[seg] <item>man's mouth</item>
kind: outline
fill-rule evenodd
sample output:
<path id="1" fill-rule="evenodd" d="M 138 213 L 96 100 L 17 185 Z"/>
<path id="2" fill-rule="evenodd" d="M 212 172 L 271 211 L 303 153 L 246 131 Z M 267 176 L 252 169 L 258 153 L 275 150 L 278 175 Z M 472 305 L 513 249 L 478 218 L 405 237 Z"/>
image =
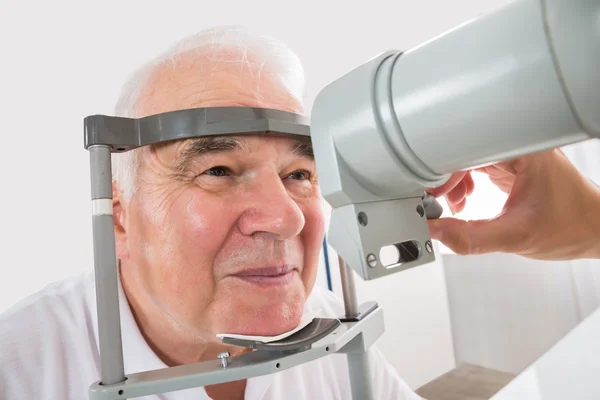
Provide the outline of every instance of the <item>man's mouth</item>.
<path id="1" fill-rule="evenodd" d="M 264 286 L 282 286 L 288 283 L 293 279 L 296 269 L 291 266 L 280 266 L 276 267 L 267 267 L 247 269 L 233 274 L 234 277 L 255 285 Z"/>

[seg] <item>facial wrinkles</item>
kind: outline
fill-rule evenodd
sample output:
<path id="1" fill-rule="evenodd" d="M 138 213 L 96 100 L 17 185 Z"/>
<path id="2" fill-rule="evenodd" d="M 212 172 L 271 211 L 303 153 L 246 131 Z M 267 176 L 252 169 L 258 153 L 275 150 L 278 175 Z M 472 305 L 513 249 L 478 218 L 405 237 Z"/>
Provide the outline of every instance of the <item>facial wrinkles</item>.
<path id="1" fill-rule="evenodd" d="M 156 319 L 155 322 L 159 321 L 163 325 L 168 325 L 177 332 L 181 333 L 190 340 L 201 345 L 206 342 L 201 334 L 199 334 L 200 329 L 188 326 L 185 322 L 171 311 L 172 307 L 166 304 L 158 297 L 153 294 L 153 290 L 145 284 L 146 283 L 139 274 L 134 273 L 129 276 L 132 276 L 134 280 L 134 284 L 138 290 L 138 294 L 142 296 L 144 302 L 154 304 L 157 309 L 158 309 L 167 320 Z M 144 242 L 145 250 L 143 251 L 147 251 L 149 245 Z"/>
<path id="2" fill-rule="evenodd" d="M 294 263 L 294 266 L 302 269 L 302 248 L 296 239 L 290 240 L 275 240 L 267 235 L 256 234 L 253 238 L 238 240 L 232 238 L 217 256 L 215 264 L 220 266 L 221 270 L 218 274 L 225 274 L 239 272 L 248 267 L 260 267 L 281 266 L 279 265 L 267 265 L 266 262 L 281 263 Z"/>
<path id="3" fill-rule="evenodd" d="M 177 260 L 184 265 L 185 260 L 180 259 L 177 249 L 178 244 L 173 231 L 175 226 L 167 223 L 174 210 L 182 207 L 178 198 L 185 194 L 190 197 L 184 203 L 186 220 L 196 229 L 202 229 L 204 222 L 201 214 L 196 211 L 202 208 L 194 199 L 201 196 L 186 194 L 188 186 L 179 182 L 169 183 L 170 176 L 168 172 L 170 163 L 166 159 L 180 152 L 183 146 L 175 149 L 163 149 L 149 157 L 143 173 L 150 173 L 156 178 L 146 181 L 146 192 L 150 193 L 153 200 L 148 201 L 145 208 L 160 236 L 159 244 L 163 247 L 161 261 Z M 226 271 L 246 265 L 262 265 L 266 262 L 282 263 L 291 262 L 298 268 L 302 268 L 303 250 L 301 241 L 298 237 L 291 240 L 281 241 L 256 235 L 251 244 L 247 243 L 235 244 L 226 239 L 215 265 L 221 259 L 227 260 L 223 263 Z M 265 196 L 259 192 L 270 189 L 275 179 L 282 186 L 279 190 L 286 191 L 285 185 L 281 180 L 278 171 L 281 160 L 279 154 L 272 154 L 268 162 L 261 163 L 259 167 L 255 166 L 246 170 L 237 178 L 236 189 L 228 191 L 225 196 L 230 199 L 246 199 L 253 196 Z M 283 217 L 277 215 L 266 207 L 259 210 L 249 210 L 248 213 L 261 212 L 264 218 L 272 218 L 277 229 L 281 228 L 284 221 Z M 260 153 L 260 146 L 252 146 L 247 152 L 264 158 L 264 154 Z M 232 200 L 223 199 L 226 204 Z M 301 218 L 305 216 L 299 211 Z M 292 181 L 293 185 L 299 184 Z"/>
<path id="4" fill-rule="evenodd" d="M 187 222 L 200 227 L 205 226 L 201 215 L 190 210 L 197 207 L 192 196 L 182 203 L 180 199 L 185 193 L 185 187 L 172 182 L 169 175 L 169 164 L 166 160 L 169 154 L 177 150 L 183 144 L 176 144 L 150 153 L 141 171 L 144 191 L 142 196 L 144 203 L 142 207 L 144 214 L 155 227 L 154 231 L 158 236 L 150 243 L 146 241 L 143 245 L 148 260 L 158 265 L 158 270 L 162 270 L 172 264 L 178 264 L 180 268 L 193 269 L 195 260 L 187 260 L 183 257 L 179 247 L 181 243 L 176 233 L 177 221 L 173 221 L 170 217 L 177 208 L 182 207 L 186 210 L 185 215 L 193 219 Z M 170 304 L 166 304 L 160 297 L 151 294 L 153 283 L 160 285 L 166 283 L 162 279 L 168 279 L 170 275 L 162 273 L 163 278 L 159 280 L 150 281 L 151 288 L 140 284 L 144 298 L 153 303 L 167 318 L 170 325 L 179 332 L 183 333 L 190 339 L 197 342 L 203 342 L 202 336 L 198 333 L 203 330 L 201 326 L 192 326 L 179 316 L 173 312 L 173 303 L 183 304 L 184 298 L 176 296 L 169 298 Z M 172 279 L 177 283 L 178 277 L 171 275 Z M 151 249 L 161 250 L 155 253 Z"/>
<path id="5" fill-rule="evenodd" d="M 155 226 L 167 229 L 166 222 L 176 200 L 183 192 L 185 188 L 173 181 L 170 175 L 171 155 L 185 144 L 182 142 L 177 142 L 158 149 L 150 149 L 146 151 L 146 155 L 140 173 L 141 186 L 144 192 L 144 199 L 147 199 L 146 206 L 147 215 Z"/>
<path id="6" fill-rule="evenodd" d="M 234 272 L 234 268 L 241 268 L 266 262 L 295 262 L 299 268 L 304 268 L 304 257 L 318 261 L 313 254 L 304 254 L 303 234 L 288 240 L 275 240 L 273 235 L 261 233 L 245 236 L 236 231 L 234 221 L 231 229 L 217 229 L 223 237 L 213 242 L 211 265 L 202 265 L 191 259 L 199 254 L 176 242 L 178 234 L 194 235 L 194 228 L 200 241 L 204 232 L 214 226 L 214 220 L 203 212 L 209 203 L 211 208 L 223 204 L 223 209 L 211 213 L 226 212 L 231 208 L 243 209 L 245 198 L 240 195 L 262 189 L 255 185 L 264 177 L 262 170 L 249 168 L 238 178 L 236 190 L 226 190 L 216 194 L 203 191 L 200 184 L 184 184 L 171 179 L 168 173 L 167 155 L 172 156 L 180 149 L 176 146 L 163 149 L 154 156 L 144 158 L 148 175 L 143 183 L 145 194 L 152 199 L 145 202 L 145 218 L 150 220 L 158 237 L 152 245 L 166 248 L 162 259 L 148 258 L 154 271 L 150 281 L 168 280 L 170 287 L 164 286 L 154 294 L 145 293 L 167 318 L 165 323 L 170 325 L 183 336 L 212 341 L 214 337 L 205 336 L 211 327 L 202 323 L 220 316 L 226 307 L 244 307 L 244 320 L 253 321 L 252 314 L 259 318 L 261 312 L 256 305 L 236 302 L 245 294 L 225 292 L 235 287 L 225 285 L 219 290 L 204 285 L 216 285 L 214 275 L 210 282 L 200 282 L 199 289 L 210 293 L 208 301 L 185 304 L 184 296 L 191 300 L 190 291 L 185 292 L 189 281 L 198 278 L 193 266 L 199 271 L 208 267 L 213 275 Z M 183 65 L 175 73 L 167 69 L 156 74 L 147 92 L 142 95 L 141 114 L 146 115 L 188 108 L 226 106 L 244 106 L 273 108 L 295 112 L 301 110 L 300 104 L 291 97 L 273 74 L 260 67 L 256 74 L 246 74 L 242 77 L 230 69 L 225 69 L 209 74 L 210 64 L 204 59 L 196 62 L 204 69 Z M 318 190 L 312 184 L 310 189 L 300 191 L 301 186 L 294 186 L 297 191 L 287 193 L 303 212 L 310 212 L 318 196 Z M 306 299 L 294 297 L 281 301 L 282 318 L 291 320 L 297 317 L 297 307 Z M 250 212 L 260 212 L 272 218 L 274 226 L 279 229 L 285 222 L 285 218 L 277 215 L 265 206 Z M 162 265 L 174 267 L 179 277 L 169 275 Z M 308 276 L 304 284 L 308 293 L 312 285 Z M 312 266 L 304 272 L 309 275 L 314 266 L 312 261 L 307 260 Z M 186 218 L 186 222 L 174 219 L 177 214 Z M 269 179 L 275 178 L 275 169 L 271 169 Z M 181 296 L 172 296 L 174 290 L 180 290 Z M 313 243 L 315 231 L 308 234 Z M 215 243 L 222 239 L 221 244 L 216 248 Z M 316 216 L 307 216 L 312 222 Z M 240 310 L 230 309 L 234 314 Z M 251 69 L 256 64 L 249 63 Z"/>
<path id="7" fill-rule="evenodd" d="M 233 154 L 228 155 L 223 159 L 246 159 L 244 163 L 235 166 L 241 173 L 231 178 L 235 182 L 226 184 L 226 189 L 217 191 L 213 193 L 202 192 L 192 196 L 196 198 L 202 198 L 206 200 L 215 194 L 221 199 L 220 203 L 233 205 L 243 199 L 245 203 L 250 198 L 257 196 L 261 197 L 270 194 L 260 193 L 264 190 L 270 190 L 275 181 L 281 186 L 278 190 L 286 191 L 285 185 L 281 180 L 279 171 L 281 167 L 281 148 L 288 149 L 288 143 L 280 139 L 279 146 L 275 146 L 271 143 L 264 144 L 263 139 L 258 141 L 247 138 L 240 138 L 242 145 L 242 149 Z M 233 245 L 230 241 L 235 239 L 227 238 L 223 241 L 222 253 L 226 254 L 227 265 L 248 264 L 248 263 L 257 264 L 267 256 L 273 260 L 281 262 L 287 258 L 296 260 L 300 258 L 301 252 L 297 244 L 292 246 L 290 241 L 284 242 L 270 240 L 270 244 L 264 239 L 252 241 L 252 244 L 246 243 L 238 243 Z M 196 218 L 201 214 L 196 211 L 201 209 L 201 204 L 196 209 L 196 202 L 190 202 L 185 218 Z M 272 214 L 276 228 L 281 228 L 284 221 L 282 217 Z M 219 160 L 205 164 L 195 173 L 199 173 L 201 169 L 222 162 L 227 166 L 228 162 L 223 160 Z M 250 210 L 245 212 L 261 212 L 264 217 L 269 217 L 270 210 L 266 207 L 259 210 Z M 198 190 L 202 190 L 202 177 L 197 185 L 192 186 Z M 200 223 L 193 223 L 194 228 L 199 230 Z M 214 210 L 215 213 L 227 212 L 227 210 L 220 211 Z M 220 178 L 207 178 L 211 180 Z M 212 189 L 209 183 L 208 188 Z M 256 158 L 252 162 L 252 157 Z M 248 145 L 249 141 L 252 145 Z"/>

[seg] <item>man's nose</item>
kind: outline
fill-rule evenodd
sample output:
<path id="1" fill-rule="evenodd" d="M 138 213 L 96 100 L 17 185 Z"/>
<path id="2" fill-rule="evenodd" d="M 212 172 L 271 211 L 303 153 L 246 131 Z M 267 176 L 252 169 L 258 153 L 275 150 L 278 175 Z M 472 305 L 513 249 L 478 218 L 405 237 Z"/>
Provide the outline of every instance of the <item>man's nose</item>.
<path id="1" fill-rule="evenodd" d="M 305 221 L 304 215 L 296 202 L 290 195 L 279 175 L 272 178 L 270 176 L 267 181 L 263 179 L 261 183 L 254 185 L 247 195 L 246 200 L 248 204 L 246 209 L 239 220 L 239 226 L 242 233 L 246 235 L 251 235 L 259 233 L 269 234 L 279 240 L 283 240 L 291 238 L 299 234 L 304 227 Z"/>

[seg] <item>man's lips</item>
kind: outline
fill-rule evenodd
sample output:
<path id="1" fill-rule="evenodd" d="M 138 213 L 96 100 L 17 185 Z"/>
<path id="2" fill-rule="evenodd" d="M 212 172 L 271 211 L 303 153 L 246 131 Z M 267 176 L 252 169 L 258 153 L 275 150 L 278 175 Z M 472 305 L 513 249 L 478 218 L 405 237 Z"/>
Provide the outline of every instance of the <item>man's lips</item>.
<path id="1" fill-rule="evenodd" d="M 268 267 L 250 268 L 235 273 L 232 275 L 239 276 L 268 276 L 266 277 L 273 276 L 282 275 L 290 272 L 294 270 L 293 266 L 289 266 L 284 266 Z"/>
<path id="2" fill-rule="evenodd" d="M 252 268 L 240 271 L 231 275 L 251 284 L 262 286 L 281 286 L 287 284 L 293 279 L 296 269 L 292 266 L 279 266 L 275 267 L 268 267 Z"/>

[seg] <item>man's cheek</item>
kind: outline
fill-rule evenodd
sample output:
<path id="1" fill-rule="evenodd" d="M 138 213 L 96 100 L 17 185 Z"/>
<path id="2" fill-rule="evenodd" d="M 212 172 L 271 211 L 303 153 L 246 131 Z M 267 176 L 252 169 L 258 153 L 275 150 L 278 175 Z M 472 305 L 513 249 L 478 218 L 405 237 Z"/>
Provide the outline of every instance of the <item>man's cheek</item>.
<path id="1" fill-rule="evenodd" d="M 196 195 L 192 195 L 181 209 L 186 222 L 192 230 L 199 232 L 205 229 L 209 222 L 207 219 L 210 215 L 209 213 L 207 216 L 207 209 L 208 204 L 201 202 L 200 196 Z"/>
<path id="2" fill-rule="evenodd" d="M 319 245 L 322 241 L 325 233 L 325 226 L 326 220 L 324 211 L 321 202 L 317 202 L 315 201 L 305 206 L 303 210 L 305 217 L 305 234 L 309 236 L 308 240 L 312 242 L 319 242 Z"/>
<path id="3" fill-rule="evenodd" d="M 182 223 L 185 233 L 198 242 L 197 245 L 202 246 L 204 242 L 209 247 L 214 246 L 214 243 L 222 242 L 225 238 L 227 234 L 235 224 L 236 206 L 223 199 L 194 191 L 190 195 L 181 208 L 182 212 Z"/>
<path id="4" fill-rule="evenodd" d="M 184 227 L 182 227 L 179 237 L 180 245 L 178 246 L 179 250 L 185 258 L 183 261 L 187 268 L 186 274 L 193 274 L 195 279 L 203 279 L 207 285 L 209 281 L 214 281 L 224 273 L 219 270 L 221 264 L 220 260 L 222 253 L 226 252 L 228 247 L 226 244 L 231 231 L 231 225 L 223 214 L 216 213 L 206 214 L 195 213 L 193 217 L 187 218 Z"/>
<path id="5" fill-rule="evenodd" d="M 325 232 L 325 215 L 323 211 L 321 202 L 314 201 L 307 205 L 303 208 L 306 224 L 303 233 L 304 259 L 304 267 L 303 280 L 310 285 L 316 274 L 322 244 Z"/>

